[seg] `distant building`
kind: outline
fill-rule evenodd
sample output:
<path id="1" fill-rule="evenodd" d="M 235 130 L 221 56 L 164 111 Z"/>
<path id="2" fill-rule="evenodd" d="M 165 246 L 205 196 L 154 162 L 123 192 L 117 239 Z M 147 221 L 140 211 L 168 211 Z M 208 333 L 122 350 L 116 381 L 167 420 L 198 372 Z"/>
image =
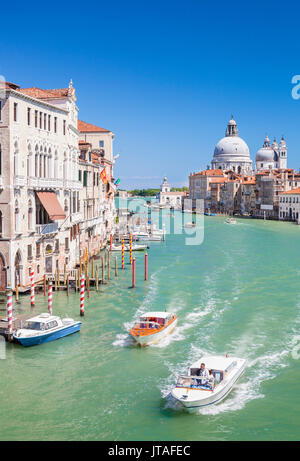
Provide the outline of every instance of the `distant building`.
<path id="1" fill-rule="evenodd" d="M 279 220 L 284 220 L 295 221 L 299 222 L 300 218 L 300 186 L 298 188 L 283 192 L 279 193 Z"/>
<path id="2" fill-rule="evenodd" d="M 165 205 L 176 208 L 182 208 L 183 203 L 183 199 L 187 197 L 187 192 L 177 191 L 170 191 L 170 186 L 168 182 L 167 181 L 167 177 L 164 177 L 163 182 L 160 187 L 160 191 L 157 195 L 156 197 L 159 202 L 161 205 Z"/>
<path id="3" fill-rule="evenodd" d="M 280 142 L 279 147 L 275 138 L 271 146 L 268 136 L 266 136 L 263 147 L 259 149 L 256 155 L 256 171 L 270 170 L 275 169 L 287 169 L 287 148 L 286 143 L 283 137 Z"/>

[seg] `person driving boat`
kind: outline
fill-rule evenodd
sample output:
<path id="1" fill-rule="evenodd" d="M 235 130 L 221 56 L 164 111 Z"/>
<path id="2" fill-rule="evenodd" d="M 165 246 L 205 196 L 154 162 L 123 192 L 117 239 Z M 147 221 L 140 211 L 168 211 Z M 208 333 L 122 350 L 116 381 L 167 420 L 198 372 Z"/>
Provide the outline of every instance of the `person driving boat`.
<path id="1" fill-rule="evenodd" d="M 202 383 L 205 384 L 209 381 L 209 373 L 207 369 L 205 367 L 205 363 L 201 363 L 201 367 L 198 371 L 198 376 L 202 377 Z"/>

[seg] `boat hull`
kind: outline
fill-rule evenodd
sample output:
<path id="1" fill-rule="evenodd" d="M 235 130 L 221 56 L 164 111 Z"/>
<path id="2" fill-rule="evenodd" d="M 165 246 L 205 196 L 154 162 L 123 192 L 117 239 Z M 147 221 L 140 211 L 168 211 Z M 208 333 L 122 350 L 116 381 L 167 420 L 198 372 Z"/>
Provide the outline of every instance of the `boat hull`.
<path id="1" fill-rule="evenodd" d="M 216 391 L 206 390 L 205 391 L 193 389 L 176 388 L 172 389 L 171 394 L 180 404 L 187 409 L 191 409 L 200 408 L 220 403 L 230 392 L 235 384 L 245 371 L 246 362 L 243 365 L 226 384 L 220 390 Z M 208 395 L 203 398 L 197 400 L 196 393 L 201 393 L 203 396 L 203 392 Z M 188 396 L 186 399 L 182 398 L 184 394 Z"/>
<path id="2" fill-rule="evenodd" d="M 77 322 L 75 323 L 54 331 L 36 336 L 28 337 L 19 337 L 14 334 L 14 339 L 19 342 L 22 346 L 27 347 L 41 344 L 53 341 L 80 331 L 81 322 Z"/>
<path id="3" fill-rule="evenodd" d="M 177 325 L 178 321 L 178 318 L 175 318 L 172 323 L 170 323 L 167 327 L 160 331 L 146 336 L 139 336 L 131 335 L 137 343 L 141 346 L 146 346 L 154 344 L 156 344 L 162 340 L 164 338 L 173 332 L 173 331 Z"/>

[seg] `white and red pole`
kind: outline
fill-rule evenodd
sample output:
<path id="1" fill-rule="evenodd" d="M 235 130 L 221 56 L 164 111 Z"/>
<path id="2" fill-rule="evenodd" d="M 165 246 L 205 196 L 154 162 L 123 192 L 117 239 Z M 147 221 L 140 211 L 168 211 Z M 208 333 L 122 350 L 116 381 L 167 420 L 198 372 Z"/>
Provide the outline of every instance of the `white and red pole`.
<path id="1" fill-rule="evenodd" d="M 35 304 L 35 300 L 34 283 L 34 273 L 33 269 L 31 269 L 30 276 L 30 288 L 31 302 L 31 306 L 34 306 Z"/>
<path id="2" fill-rule="evenodd" d="M 145 256 L 145 281 L 149 280 L 148 279 L 148 255 L 146 251 Z"/>
<path id="3" fill-rule="evenodd" d="M 84 316 L 84 309 L 85 291 L 85 278 L 84 274 L 81 275 L 80 292 L 80 316 Z"/>
<path id="4" fill-rule="evenodd" d="M 133 258 L 132 265 L 132 288 L 135 288 L 136 273 L 135 258 Z"/>
<path id="5" fill-rule="evenodd" d="M 7 310 L 8 328 L 8 333 L 11 335 L 13 331 L 13 325 L 12 306 L 12 291 L 10 287 L 7 287 Z"/>
<path id="6" fill-rule="evenodd" d="M 110 233 L 110 251 L 112 251 L 112 236 Z"/>
<path id="7" fill-rule="evenodd" d="M 48 286 L 48 311 L 51 316 L 52 314 L 52 281 L 49 281 Z"/>

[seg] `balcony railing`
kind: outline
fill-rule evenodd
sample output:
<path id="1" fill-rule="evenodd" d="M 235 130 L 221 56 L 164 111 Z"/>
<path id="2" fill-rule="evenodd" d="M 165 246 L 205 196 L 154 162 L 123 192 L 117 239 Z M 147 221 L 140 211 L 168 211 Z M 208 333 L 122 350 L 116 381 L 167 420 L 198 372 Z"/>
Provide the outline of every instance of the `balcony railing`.
<path id="1" fill-rule="evenodd" d="M 31 187 L 38 189 L 47 189 L 51 188 L 54 189 L 58 189 L 63 187 L 63 181 L 62 179 L 54 178 L 43 178 L 29 177 L 28 180 L 28 186 Z"/>
<path id="2" fill-rule="evenodd" d="M 58 223 L 56 222 L 52 223 L 42 224 L 36 226 L 36 233 L 40 235 L 44 235 L 53 233 L 57 232 L 58 228 Z"/>
<path id="3" fill-rule="evenodd" d="M 23 176 L 18 175 L 14 176 L 14 186 L 17 187 L 23 187 L 25 184 L 25 177 Z"/>
<path id="4" fill-rule="evenodd" d="M 70 220 L 71 224 L 75 224 L 82 221 L 83 220 L 83 216 L 82 213 L 78 212 L 76 213 L 72 213 L 71 217 L 70 215 Z"/>
<path id="5" fill-rule="evenodd" d="M 83 187 L 81 182 L 80 181 L 72 180 L 63 180 L 64 188 L 68 189 L 79 190 Z"/>

